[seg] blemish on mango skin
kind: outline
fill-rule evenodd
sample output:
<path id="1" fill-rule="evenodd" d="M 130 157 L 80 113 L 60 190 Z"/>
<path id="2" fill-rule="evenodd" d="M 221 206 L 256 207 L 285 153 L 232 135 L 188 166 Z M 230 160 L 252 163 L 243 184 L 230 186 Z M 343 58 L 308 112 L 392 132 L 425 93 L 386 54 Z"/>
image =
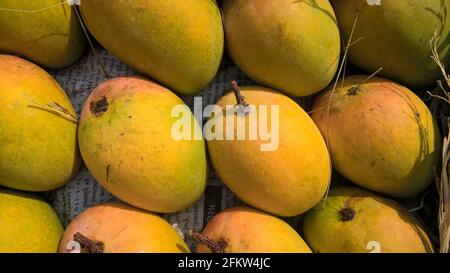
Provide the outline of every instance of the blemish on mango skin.
<path id="1" fill-rule="evenodd" d="M 108 109 L 109 103 L 106 97 L 104 95 L 97 100 L 90 103 L 90 112 L 96 116 L 97 117 L 99 117 L 103 115 Z"/>
<path id="2" fill-rule="evenodd" d="M 340 221 L 344 222 L 348 222 L 354 219 L 356 213 L 355 212 L 352 208 L 347 207 L 339 211 L 339 217 Z"/>

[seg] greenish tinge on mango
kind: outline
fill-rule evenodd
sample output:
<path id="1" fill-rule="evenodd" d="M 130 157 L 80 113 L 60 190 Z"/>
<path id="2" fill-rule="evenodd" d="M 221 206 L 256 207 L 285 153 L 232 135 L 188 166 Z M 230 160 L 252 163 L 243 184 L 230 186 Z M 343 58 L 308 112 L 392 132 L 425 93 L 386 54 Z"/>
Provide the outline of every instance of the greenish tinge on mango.
<path id="1" fill-rule="evenodd" d="M 72 7 L 64 1 L 58 0 L 35 0 L 31 1 L 15 0 L 0 0 L 0 52 L 11 54 L 19 55 L 43 66 L 51 68 L 60 68 L 68 66 L 75 62 L 80 58 L 86 47 L 86 40 L 77 16 Z"/>
<path id="2" fill-rule="evenodd" d="M 0 188 L 0 253 L 56 253 L 58 249 L 59 243 L 64 230 L 56 214 L 53 210 L 50 205 L 37 195 L 11 190 L 4 188 Z"/>
<path id="3" fill-rule="evenodd" d="M 356 19 L 355 29 L 353 35 L 353 41 L 359 40 L 349 48 L 349 61 L 371 73 L 382 67 L 384 69 L 378 74 L 406 85 L 411 88 L 425 88 L 435 84 L 437 79 L 441 78 L 441 72 L 438 66 L 432 59 L 432 46 L 430 42 L 436 34 L 440 38 L 437 44 L 437 50 L 441 59 L 446 65 L 450 65 L 450 19 L 447 13 L 450 8 L 450 2 L 441 0 L 422 0 L 382 1 L 382 5 L 368 5 L 366 1 L 356 0 L 334 0 L 336 15 L 345 41 L 349 39 Z"/>
<path id="4" fill-rule="evenodd" d="M 282 0 L 223 0 L 223 5 L 225 36 L 228 52 L 240 69 L 255 81 L 261 84 L 281 91 L 292 96 L 307 96 L 318 92 L 327 86 L 332 80 L 339 64 L 340 52 L 340 35 L 333 9 L 328 0 L 306 1 Z"/>
<path id="5" fill-rule="evenodd" d="M 396 202 L 357 187 L 336 187 L 330 191 L 328 197 L 305 215 L 303 228 L 305 240 L 315 253 L 422 253 L 433 252 L 433 246 L 428 236 L 418 220 L 402 206 Z"/>
<path id="6" fill-rule="evenodd" d="M 214 1 L 208 0 L 155 0 L 151 1 L 143 0 L 126 1 L 122 0 L 111 1 L 107 0 L 82 0 L 80 7 L 82 15 L 87 27 L 94 36 L 107 50 L 132 67 L 144 73 L 175 91 L 181 93 L 189 94 L 198 92 L 212 80 L 217 72 L 222 58 L 224 46 L 224 37 L 220 11 Z"/>
<path id="7" fill-rule="evenodd" d="M 80 164 L 80 157 L 78 151 L 76 134 L 77 130 L 76 114 L 67 96 L 55 80 L 47 73 L 37 66 L 20 58 L 7 55 L 0 55 L 0 114 L 0 185 L 20 190 L 35 191 L 43 191 L 55 189 L 68 182 L 78 169 Z"/>

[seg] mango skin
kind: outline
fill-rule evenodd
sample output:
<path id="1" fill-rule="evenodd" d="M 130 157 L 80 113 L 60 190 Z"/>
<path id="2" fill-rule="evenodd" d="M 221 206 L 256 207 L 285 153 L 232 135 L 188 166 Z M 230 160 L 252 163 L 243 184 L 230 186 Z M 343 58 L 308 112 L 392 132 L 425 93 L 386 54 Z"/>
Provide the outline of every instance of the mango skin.
<path id="1" fill-rule="evenodd" d="M 279 105 L 279 148 L 274 151 L 261 151 L 261 144 L 266 143 L 260 137 L 256 140 L 211 140 L 207 141 L 211 162 L 218 175 L 229 188 L 241 199 L 252 206 L 279 216 L 294 216 L 302 214 L 318 203 L 325 194 L 331 175 L 331 163 L 325 142 L 318 129 L 306 112 L 297 104 L 285 95 L 267 88 L 256 86 L 241 87 L 241 94 L 245 97 L 248 104 L 256 106 L 267 105 L 270 114 L 271 105 Z M 246 128 L 250 128 L 248 116 L 242 117 L 237 117 L 230 112 L 225 115 L 214 117 L 210 121 L 218 120 L 226 124 L 227 120 L 245 119 Z M 228 93 L 216 103 L 224 109 L 227 105 L 235 105 L 236 101 L 233 93 Z M 268 116 L 269 125 L 272 117 Z M 236 136 L 237 125 L 234 132 Z"/>
<path id="2" fill-rule="evenodd" d="M 85 34 L 83 33 L 77 17 L 71 6 L 60 0 L 35 0 L 31 1 L 13 0 L 0 0 L 0 8 L 7 9 L 38 11 L 33 13 L 27 12 L 10 11 L 0 10 L 0 52 L 16 55 L 19 55 L 43 66 L 51 68 L 61 68 L 71 65 L 79 59 L 85 50 L 86 46 Z"/>
<path id="3" fill-rule="evenodd" d="M 336 89 L 330 104 L 331 89 L 325 92 L 314 101 L 312 117 L 328 142 L 334 168 L 351 181 L 365 188 L 392 196 L 404 198 L 416 196 L 427 188 L 434 179 L 434 168 L 439 166 L 441 143 L 440 132 L 436 121 L 423 101 L 408 89 L 396 83 L 377 77 L 373 78 L 360 86 L 358 92 L 354 95 L 349 95 L 349 90 L 360 84 L 368 76 L 358 75 L 347 77 L 341 88 Z M 329 120 L 327 116 L 327 108 L 330 103 Z"/>
<path id="4" fill-rule="evenodd" d="M 41 198 L 34 194 L 21 192 L 0 187 L 0 253 L 57 253 L 59 242 L 64 230 L 56 214 L 48 203 Z"/>
<path id="5" fill-rule="evenodd" d="M 64 233 L 59 249 L 59 253 L 67 253 L 72 251 L 69 242 L 73 241 L 73 235 L 78 232 L 90 239 L 103 242 L 105 247 L 104 253 L 188 253 L 189 249 L 183 240 L 174 228 L 166 221 L 158 215 L 135 208 L 125 204 L 117 203 L 105 203 L 87 209 L 74 219 L 69 225 Z"/>
<path id="6" fill-rule="evenodd" d="M 269 214 L 247 207 L 233 207 L 220 212 L 209 222 L 201 234 L 216 242 L 223 240 L 227 245 L 224 249 L 224 253 L 311 253 L 310 248 L 293 228 L 283 221 Z M 211 253 L 210 249 L 204 245 L 198 245 L 197 250 L 198 253 Z"/>
<path id="7" fill-rule="evenodd" d="M 87 99 L 80 118 L 79 129 L 79 144 L 82 157 L 91 173 L 101 185 L 118 198 L 132 205 L 151 211 L 163 213 L 177 212 L 188 207 L 201 197 L 206 185 L 206 156 L 204 140 L 186 140 L 176 141 L 172 136 L 172 127 L 179 118 L 171 116 L 173 107 L 178 105 L 186 108 L 189 112 L 193 128 L 201 137 L 201 129 L 184 102 L 169 90 L 155 83 L 144 79 L 133 77 L 123 77 L 109 80 L 99 85 Z M 108 102 L 104 113 L 96 114 L 92 107 L 98 102 L 104 100 Z"/>
<path id="8" fill-rule="evenodd" d="M 436 84 L 436 80 L 440 79 L 442 75 L 439 68 L 431 58 L 431 48 L 430 41 L 433 37 L 435 32 L 441 37 L 437 45 L 440 58 L 446 65 L 450 64 L 450 18 L 443 13 L 450 8 L 450 1 L 428 0 L 418 1 L 414 0 L 394 1 L 385 1 L 380 5 L 369 6 L 364 0 L 334 0 L 336 14 L 345 42 L 349 39 L 357 13 L 359 13 L 353 39 L 364 38 L 351 46 L 349 53 L 349 61 L 371 73 L 383 66 L 383 70 L 378 74 L 401 83 L 411 88 L 421 89 Z"/>
<path id="9" fill-rule="evenodd" d="M 224 23 L 226 42 L 229 54 L 242 71 L 259 84 L 273 88 L 292 96 L 305 96 L 313 94 L 325 88 L 331 81 L 336 72 L 339 63 L 340 53 L 340 35 L 333 9 L 328 0 L 313 1 L 316 7 L 306 1 L 278 0 L 224 0 L 223 5 Z"/>
<path id="10" fill-rule="evenodd" d="M 151 77 L 174 91 L 185 94 L 196 93 L 212 81 L 218 70 L 223 53 L 224 43 L 224 37 L 220 11 L 214 1 L 208 0 L 186 0 L 182 1 L 174 0 L 137 0 L 133 1 L 123 0 L 82 0 L 80 8 L 85 24 L 97 40 L 109 51 L 123 61 L 137 70 Z"/>
<path id="11" fill-rule="evenodd" d="M 43 191 L 55 189 L 69 181 L 79 168 L 80 164 L 77 142 L 77 123 L 42 108 L 42 106 L 55 102 L 66 109 L 72 116 L 77 117 L 70 100 L 59 85 L 47 72 L 35 65 L 23 59 L 7 55 L 0 55 L 0 113 L 0 185 L 20 190 L 33 191 Z"/>
<path id="12" fill-rule="evenodd" d="M 433 252 L 431 241 L 417 219 L 398 203 L 367 191 L 354 187 L 338 187 L 331 190 L 325 204 L 322 202 L 306 214 L 304 221 L 304 237 L 307 242 L 314 252 L 325 253 L 369 253 L 372 249 L 369 242 L 379 242 L 381 253 L 420 253 Z M 353 219 L 344 222 L 340 212 L 345 209 L 350 209 L 354 211 Z"/>

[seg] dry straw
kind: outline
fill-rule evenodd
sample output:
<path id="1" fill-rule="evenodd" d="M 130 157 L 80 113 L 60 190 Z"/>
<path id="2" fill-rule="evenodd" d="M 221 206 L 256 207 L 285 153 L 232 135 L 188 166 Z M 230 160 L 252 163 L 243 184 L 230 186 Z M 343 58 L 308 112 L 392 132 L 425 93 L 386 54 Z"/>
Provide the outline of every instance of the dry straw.
<path id="1" fill-rule="evenodd" d="M 441 123 L 443 132 L 448 132 L 446 137 L 443 139 L 442 162 L 441 171 L 436 178 L 437 187 L 439 192 L 439 202 L 438 221 L 439 227 L 440 249 L 440 253 L 449 253 L 450 241 L 450 176 L 449 178 L 450 170 L 450 115 L 449 111 L 450 99 L 450 76 L 447 72 L 445 66 L 441 60 L 438 52 L 437 45 L 440 38 L 436 33 L 430 42 L 432 50 L 432 58 L 440 68 L 444 80 L 438 80 L 438 88 L 432 92 L 428 92 L 428 93 L 434 101 L 432 104 L 434 112 L 443 122 Z"/>

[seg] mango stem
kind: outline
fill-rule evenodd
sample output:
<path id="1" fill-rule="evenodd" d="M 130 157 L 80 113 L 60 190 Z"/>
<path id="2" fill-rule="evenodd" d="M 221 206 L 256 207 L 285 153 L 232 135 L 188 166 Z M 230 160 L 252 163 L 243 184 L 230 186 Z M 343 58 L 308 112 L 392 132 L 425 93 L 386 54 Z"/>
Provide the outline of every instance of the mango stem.
<path id="1" fill-rule="evenodd" d="M 189 236 L 198 244 L 204 245 L 210 249 L 213 253 L 224 253 L 225 248 L 227 247 L 227 243 L 223 240 L 221 240 L 217 242 L 193 230 L 189 230 Z"/>
<path id="2" fill-rule="evenodd" d="M 249 104 L 245 101 L 245 97 L 241 95 L 240 90 L 240 88 L 237 82 L 232 80 L 231 85 L 236 98 L 237 104 L 238 105 L 242 105 L 240 106 L 247 107 L 248 105 Z"/>
<path id="3" fill-rule="evenodd" d="M 103 242 L 90 239 L 78 232 L 73 235 L 73 240 L 78 243 L 80 244 L 81 248 L 85 249 L 90 253 L 104 253 L 105 246 Z"/>

